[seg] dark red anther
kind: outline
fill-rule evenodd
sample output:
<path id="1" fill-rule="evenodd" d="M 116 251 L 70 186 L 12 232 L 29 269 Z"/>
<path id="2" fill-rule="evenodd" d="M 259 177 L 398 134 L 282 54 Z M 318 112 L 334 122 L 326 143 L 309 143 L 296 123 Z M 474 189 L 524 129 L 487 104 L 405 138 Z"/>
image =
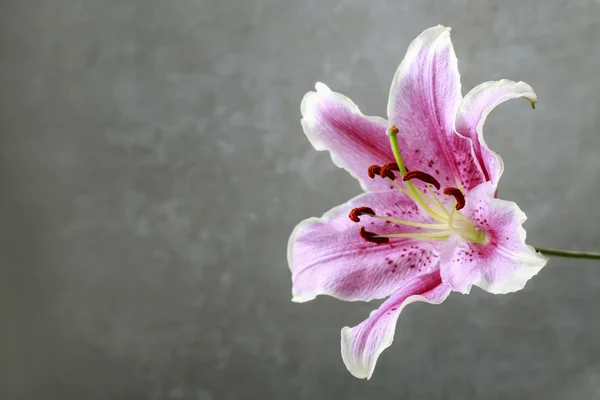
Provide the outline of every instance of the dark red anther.
<path id="1" fill-rule="evenodd" d="M 456 207 L 456 211 L 461 209 L 465 206 L 466 202 L 463 194 L 458 188 L 452 187 L 446 187 L 443 192 L 445 195 L 449 195 L 454 197 L 457 203 Z"/>
<path id="2" fill-rule="evenodd" d="M 349 218 L 353 221 L 356 222 L 360 222 L 360 220 L 359 216 L 364 215 L 375 215 L 375 213 L 372 208 L 366 207 L 359 207 L 352 209 L 349 214 Z"/>
<path id="3" fill-rule="evenodd" d="M 438 181 L 432 176 L 424 172 L 415 170 L 416 171 L 411 171 L 406 173 L 403 177 L 403 181 L 407 181 L 413 179 L 417 179 L 429 184 L 433 185 L 438 191 L 440 189 L 440 185 Z"/>
<path id="4" fill-rule="evenodd" d="M 393 180 L 395 179 L 395 176 L 393 171 L 399 171 L 398 163 L 394 162 L 390 162 L 385 164 L 384 165 L 381 169 L 379 175 L 383 178 L 387 177 Z"/>
<path id="5" fill-rule="evenodd" d="M 372 179 L 376 178 L 375 177 L 375 176 L 379 176 L 381 168 L 380 166 L 376 165 L 370 165 L 372 166 L 368 167 L 368 176 Z"/>
<path id="6" fill-rule="evenodd" d="M 366 231 L 364 227 L 359 228 L 359 234 L 365 241 L 377 244 L 385 244 L 389 242 L 389 238 L 387 237 L 380 237 L 375 234 L 376 233 Z"/>

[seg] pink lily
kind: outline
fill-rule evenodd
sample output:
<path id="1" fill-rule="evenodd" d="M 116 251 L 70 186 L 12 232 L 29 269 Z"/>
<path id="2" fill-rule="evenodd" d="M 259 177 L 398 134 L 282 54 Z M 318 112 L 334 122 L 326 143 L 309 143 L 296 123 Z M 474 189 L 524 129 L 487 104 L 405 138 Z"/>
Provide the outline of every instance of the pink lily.
<path id="1" fill-rule="evenodd" d="M 546 258 L 525 243 L 524 214 L 515 203 L 494 198 L 503 167 L 501 158 L 486 146 L 482 134 L 482 127 L 489 112 L 497 105 L 509 99 L 524 97 L 534 105 L 537 96 L 527 83 L 504 80 L 482 83 L 462 98 L 457 61 L 451 41 L 449 28 L 438 26 L 423 31 L 411 44 L 393 79 L 387 108 L 388 120 L 363 115 L 353 101 L 317 82 L 316 91 L 307 93 L 301 103 L 302 127 L 315 149 L 329 151 L 334 162 L 358 179 L 365 192 L 317 218 L 306 219 L 295 228 L 289 240 L 288 259 L 293 281 L 293 302 L 306 302 L 323 293 L 347 301 L 366 301 L 389 297 L 369 318 L 353 328 L 345 327 L 341 333 L 342 358 L 349 371 L 358 378 L 370 378 L 380 353 L 392 343 L 397 319 L 404 306 L 417 300 L 439 305 L 453 290 L 468 294 L 473 284 L 495 295 L 520 290 L 547 262 Z"/>

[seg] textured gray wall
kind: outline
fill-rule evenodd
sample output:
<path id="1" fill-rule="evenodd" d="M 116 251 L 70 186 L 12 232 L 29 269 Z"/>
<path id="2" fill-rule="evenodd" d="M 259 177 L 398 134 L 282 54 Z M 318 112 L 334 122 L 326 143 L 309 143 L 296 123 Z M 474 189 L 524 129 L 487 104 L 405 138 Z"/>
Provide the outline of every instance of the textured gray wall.
<path id="1" fill-rule="evenodd" d="M 301 305 L 291 303 L 291 282 L 285 258 L 287 235 L 300 219 L 319 214 L 359 192 L 359 186 L 322 153 L 313 152 L 299 125 L 299 101 L 318 79 L 353 98 L 366 113 L 383 115 L 390 80 L 411 39 L 424 29 L 439 22 L 451 26 L 465 91 L 483 80 L 509 78 L 529 82 L 540 96 L 536 112 L 519 101 L 504 105 L 492 114 L 486 129 L 488 141 L 507 161 L 500 197 L 517 201 L 530 217 L 526 225 L 530 244 L 600 250 L 600 156 L 600 3 L 596 0 L 545 1 L 523 0 L 381 1 L 263 0 L 11 0 L 1 3 L 1 101 L 0 236 L 2 309 L 0 395 L 4 399 L 400 399 L 591 399 L 600 397 L 600 264 L 556 259 L 520 293 L 496 297 L 475 289 L 470 297 L 454 294 L 440 306 L 413 304 L 403 313 L 394 345 L 383 354 L 372 381 L 355 380 L 343 367 L 339 347 L 339 328 L 362 321 L 375 306 L 323 298 Z"/>

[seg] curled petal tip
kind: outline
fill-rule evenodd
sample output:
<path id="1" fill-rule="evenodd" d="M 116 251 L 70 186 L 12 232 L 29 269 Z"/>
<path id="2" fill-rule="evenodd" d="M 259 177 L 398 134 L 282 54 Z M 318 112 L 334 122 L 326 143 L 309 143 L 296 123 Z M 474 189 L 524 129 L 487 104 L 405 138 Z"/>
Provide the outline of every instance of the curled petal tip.
<path id="1" fill-rule="evenodd" d="M 322 92 L 331 92 L 331 89 L 325 84 L 319 81 L 315 83 L 315 88 L 317 92 L 321 91 Z"/>
<path id="2" fill-rule="evenodd" d="M 535 106 L 537 101 L 534 99 L 532 99 L 528 98 L 527 101 L 528 99 L 531 105 L 532 109 L 533 109 L 537 108 Z"/>

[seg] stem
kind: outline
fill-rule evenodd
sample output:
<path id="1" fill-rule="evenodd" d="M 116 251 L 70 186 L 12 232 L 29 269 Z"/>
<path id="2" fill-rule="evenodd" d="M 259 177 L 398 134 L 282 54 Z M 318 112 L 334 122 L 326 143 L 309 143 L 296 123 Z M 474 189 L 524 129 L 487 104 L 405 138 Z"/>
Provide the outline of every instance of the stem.
<path id="1" fill-rule="evenodd" d="M 600 253 L 592 252 L 585 252 L 564 250 L 547 248 L 539 247 L 535 247 L 535 249 L 545 255 L 550 255 L 560 257 L 568 258 L 587 259 L 593 259 L 600 260 Z"/>

